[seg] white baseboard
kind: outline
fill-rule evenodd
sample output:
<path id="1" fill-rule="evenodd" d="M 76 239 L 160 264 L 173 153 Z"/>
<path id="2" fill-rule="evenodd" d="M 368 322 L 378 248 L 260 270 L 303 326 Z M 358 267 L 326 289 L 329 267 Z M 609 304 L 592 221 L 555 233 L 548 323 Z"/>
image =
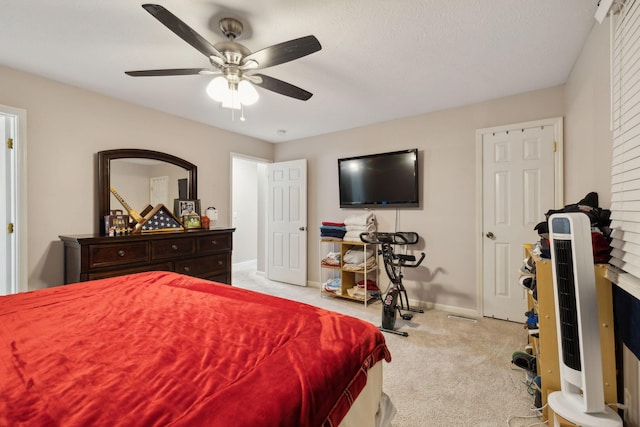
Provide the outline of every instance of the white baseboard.
<path id="1" fill-rule="evenodd" d="M 307 287 L 309 287 L 314 288 L 321 289 L 321 283 L 316 281 L 307 281 Z"/>
<path id="2" fill-rule="evenodd" d="M 240 268 L 253 266 L 257 265 L 257 260 L 255 259 L 251 260 L 250 260 L 239 262 L 237 262 L 232 264 L 232 268 Z"/>
<path id="3" fill-rule="evenodd" d="M 409 304 L 413 307 L 425 309 L 433 309 L 450 313 L 456 315 L 472 318 L 479 318 L 481 317 L 477 310 L 473 309 L 469 309 L 441 304 L 431 302 L 427 301 L 422 301 L 409 298 Z M 314 288 L 321 289 L 321 283 L 316 281 L 307 281 L 307 286 Z"/>
<path id="4" fill-rule="evenodd" d="M 468 309 L 464 308 L 425 301 L 416 300 L 409 298 L 409 304 L 413 307 L 425 309 L 433 309 L 446 312 L 457 315 L 465 317 L 474 318 L 479 318 L 481 317 L 477 310 L 473 309 Z"/>

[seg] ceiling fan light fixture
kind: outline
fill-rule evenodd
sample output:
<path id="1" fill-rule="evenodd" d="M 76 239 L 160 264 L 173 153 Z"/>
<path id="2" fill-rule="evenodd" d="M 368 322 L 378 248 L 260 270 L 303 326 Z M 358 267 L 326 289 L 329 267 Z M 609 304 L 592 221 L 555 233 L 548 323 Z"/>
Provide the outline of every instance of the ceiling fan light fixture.
<path id="1" fill-rule="evenodd" d="M 249 82 L 243 79 L 238 85 L 238 94 L 240 102 L 244 105 L 251 105 L 257 102 L 259 95 L 257 91 L 253 85 Z"/>
<path id="2" fill-rule="evenodd" d="M 206 89 L 208 96 L 218 102 L 224 102 L 227 96 L 230 95 L 230 91 L 229 86 L 227 80 L 223 77 L 219 76 L 211 80 Z"/>
<path id="3" fill-rule="evenodd" d="M 257 102 L 259 95 L 253 85 L 258 85 L 263 89 L 296 99 L 306 101 L 312 96 L 310 92 L 278 79 L 259 74 L 244 74 L 248 71 L 258 70 L 286 63 L 309 55 L 322 49 L 320 43 L 315 36 L 310 35 L 280 43 L 253 52 L 235 40 L 241 36 L 243 31 L 243 24 L 236 19 L 228 17 L 220 19 L 220 27 L 227 40 L 212 44 L 179 18 L 159 4 L 142 4 L 143 8 L 161 23 L 179 37 L 208 58 L 213 69 L 199 68 L 181 68 L 154 70 L 126 71 L 127 75 L 135 77 L 199 75 L 223 75 L 214 79 L 208 84 L 206 91 L 209 96 L 226 108 L 239 109 Z"/>
<path id="4" fill-rule="evenodd" d="M 252 105 L 259 99 L 259 95 L 254 86 L 247 81 L 242 80 L 239 84 L 229 84 L 225 77 L 220 76 L 213 79 L 208 85 L 206 90 L 208 95 L 217 102 L 221 102 L 223 108 L 240 109 L 242 105 Z"/>

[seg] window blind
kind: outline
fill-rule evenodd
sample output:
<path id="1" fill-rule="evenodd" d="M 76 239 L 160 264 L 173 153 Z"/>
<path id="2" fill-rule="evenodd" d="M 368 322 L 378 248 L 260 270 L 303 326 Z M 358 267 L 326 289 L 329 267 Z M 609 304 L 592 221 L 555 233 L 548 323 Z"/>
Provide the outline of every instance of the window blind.
<path id="1" fill-rule="evenodd" d="M 622 7 L 617 18 L 612 36 L 612 56 L 611 60 L 613 152 L 611 179 L 611 208 L 612 248 L 610 264 L 615 267 L 611 269 L 611 279 L 616 283 L 637 289 L 636 297 L 640 298 L 640 0 L 627 0 Z"/>

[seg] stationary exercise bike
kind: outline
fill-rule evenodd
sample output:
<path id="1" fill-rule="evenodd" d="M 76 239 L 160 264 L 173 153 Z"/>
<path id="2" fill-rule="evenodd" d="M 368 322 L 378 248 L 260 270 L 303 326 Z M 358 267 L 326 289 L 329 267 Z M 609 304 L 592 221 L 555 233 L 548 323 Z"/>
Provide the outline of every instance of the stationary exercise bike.
<path id="1" fill-rule="evenodd" d="M 415 255 L 395 254 L 393 247 L 397 245 L 409 245 L 416 244 L 419 238 L 418 234 L 414 232 L 362 232 L 359 237 L 363 242 L 369 244 L 377 244 L 382 247 L 377 252 L 382 255 L 386 272 L 391 282 L 390 286 L 383 300 L 381 292 L 379 295 L 383 303 L 382 318 L 382 325 L 378 328 L 384 332 L 392 333 L 406 337 L 409 333 L 395 330 L 395 323 L 398 313 L 403 320 L 411 320 L 414 313 L 424 313 L 424 310 L 410 307 L 406 290 L 402 283 L 402 267 L 415 268 L 419 266 L 425 258 L 425 254 L 421 252 L 421 257 L 416 261 Z M 408 311 L 411 313 L 402 313 Z"/>

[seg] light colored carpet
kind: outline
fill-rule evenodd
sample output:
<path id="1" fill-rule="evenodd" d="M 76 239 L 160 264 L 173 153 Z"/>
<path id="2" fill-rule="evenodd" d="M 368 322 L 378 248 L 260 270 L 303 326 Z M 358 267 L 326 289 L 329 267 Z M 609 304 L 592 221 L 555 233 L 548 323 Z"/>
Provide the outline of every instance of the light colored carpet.
<path id="1" fill-rule="evenodd" d="M 392 423 L 393 427 L 456 426 L 475 426 L 482 427 L 505 426 L 517 427 L 538 425 L 540 421 L 533 410 L 533 398 L 526 385 L 524 371 L 510 364 L 513 351 L 522 351 L 527 343 L 526 333 L 521 324 L 484 318 L 475 323 L 450 318 L 446 312 L 430 310 L 423 314 L 416 314 L 411 322 L 397 319 L 396 326 L 409 333 L 409 337 L 384 334 L 392 356 L 392 362 L 384 365 L 383 389 L 390 397 L 398 411 Z M 233 285 L 302 302 L 356 317 L 379 326 L 381 317 L 381 302 L 372 303 L 365 309 L 363 304 L 329 296 L 321 296 L 318 288 L 302 287 L 266 280 L 263 275 L 255 272 L 255 266 L 234 264 Z"/>

